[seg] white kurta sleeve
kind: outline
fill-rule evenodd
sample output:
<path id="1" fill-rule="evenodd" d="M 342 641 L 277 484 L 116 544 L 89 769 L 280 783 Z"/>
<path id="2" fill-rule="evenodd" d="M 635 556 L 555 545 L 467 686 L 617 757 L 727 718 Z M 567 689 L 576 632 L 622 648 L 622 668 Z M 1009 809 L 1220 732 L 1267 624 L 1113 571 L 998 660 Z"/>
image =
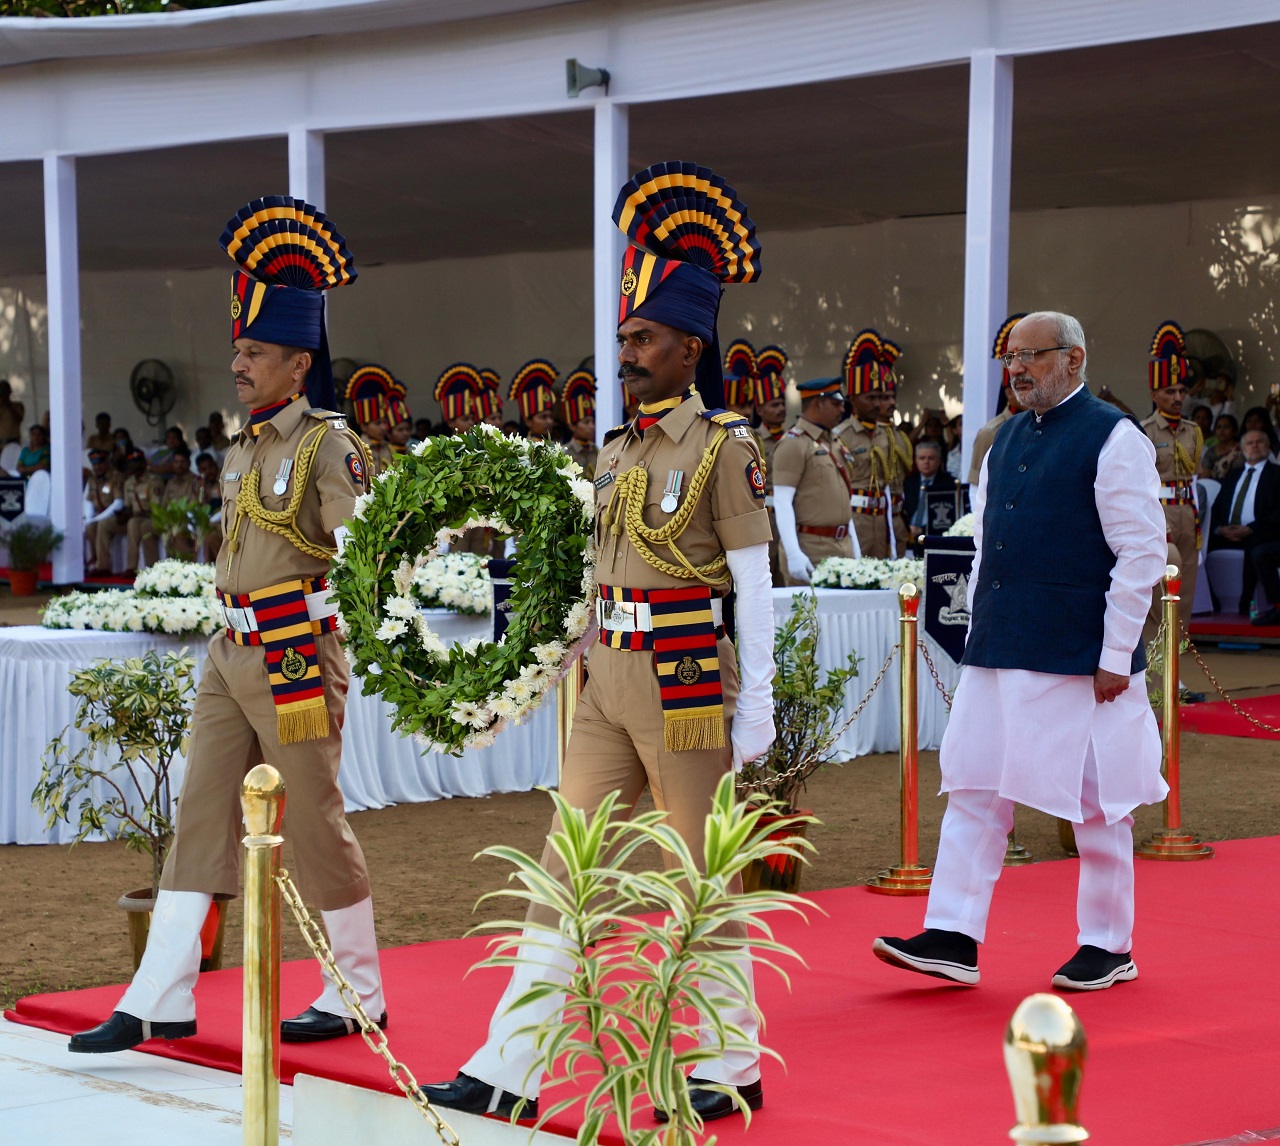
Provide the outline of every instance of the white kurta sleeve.
<path id="1" fill-rule="evenodd" d="M 1132 651 L 1137 647 L 1150 606 L 1152 588 L 1163 577 L 1167 558 L 1166 522 L 1159 500 L 1154 446 L 1148 438 L 1127 419 L 1118 423 L 1109 436 L 1099 456 L 1095 486 L 1095 500 L 1104 536 L 1117 559 L 1106 596 L 1103 648 L 1098 665 L 1102 670 L 1129 675 Z"/>
<path id="2" fill-rule="evenodd" d="M 975 550 L 969 578 L 967 593 L 967 606 L 971 614 L 978 581 L 982 543 L 982 526 L 988 476 L 988 460 L 990 453 L 989 449 L 982 459 L 978 484 L 970 487 L 970 507 L 974 520 L 974 531 L 973 538 Z"/>

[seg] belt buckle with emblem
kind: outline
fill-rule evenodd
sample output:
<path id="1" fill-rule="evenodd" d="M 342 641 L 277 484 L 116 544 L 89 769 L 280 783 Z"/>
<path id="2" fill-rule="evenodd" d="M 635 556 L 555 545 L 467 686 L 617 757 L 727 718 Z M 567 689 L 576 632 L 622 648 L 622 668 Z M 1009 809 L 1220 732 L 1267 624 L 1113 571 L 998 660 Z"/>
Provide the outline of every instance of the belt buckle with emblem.
<path id="1" fill-rule="evenodd" d="M 636 631 L 636 626 L 634 609 L 629 607 L 626 602 L 614 601 L 608 617 L 608 627 L 617 631 L 630 632 Z"/>

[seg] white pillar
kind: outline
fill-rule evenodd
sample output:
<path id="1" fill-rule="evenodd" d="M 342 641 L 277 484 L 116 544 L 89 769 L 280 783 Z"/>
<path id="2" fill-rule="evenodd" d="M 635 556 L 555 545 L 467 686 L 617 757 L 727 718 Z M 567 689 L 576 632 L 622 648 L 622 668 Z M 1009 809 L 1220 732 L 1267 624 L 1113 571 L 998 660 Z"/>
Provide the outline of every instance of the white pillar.
<path id="1" fill-rule="evenodd" d="M 288 138 L 289 178 L 289 194 L 295 198 L 303 199 L 321 211 L 325 211 L 325 142 L 323 133 L 310 130 L 299 124 L 290 128 Z"/>
<path id="2" fill-rule="evenodd" d="M 81 354 L 76 167 L 74 157 L 47 152 L 43 160 L 49 355 L 49 399 L 52 466 L 50 518 L 66 539 L 53 554 L 53 579 L 56 584 L 78 583 L 84 577 L 83 522 Z"/>
<path id="3" fill-rule="evenodd" d="M 975 434 L 995 413 L 1001 373 L 990 352 L 996 331 L 1007 316 L 1010 189 L 1013 96 L 1013 58 L 986 51 L 971 56 L 966 211 L 963 402 L 964 406 L 962 472 L 967 477 Z"/>
<path id="4" fill-rule="evenodd" d="M 631 174 L 628 158 L 628 108 L 603 98 L 594 107 L 594 356 L 597 381 L 596 410 L 596 442 L 602 442 L 604 432 L 620 423 L 622 416 L 620 384 L 617 378 L 617 357 L 616 336 L 621 260 L 628 240 L 612 221 L 612 211 L 619 190 Z"/>

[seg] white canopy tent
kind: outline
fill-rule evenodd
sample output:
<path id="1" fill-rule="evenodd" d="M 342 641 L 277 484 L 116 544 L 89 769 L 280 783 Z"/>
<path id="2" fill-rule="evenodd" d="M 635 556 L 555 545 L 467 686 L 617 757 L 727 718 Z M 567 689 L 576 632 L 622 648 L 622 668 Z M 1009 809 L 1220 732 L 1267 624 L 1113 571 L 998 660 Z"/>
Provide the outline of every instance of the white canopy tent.
<path id="1" fill-rule="evenodd" d="M 784 227 L 859 223 L 877 218 L 964 213 L 963 389 L 967 442 L 993 409 L 999 375 L 989 357 L 990 334 L 1007 313 L 1011 200 L 1039 209 L 1208 199 L 1229 189 L 1248 195 L 1280 192 L 1280 147 L 1258 110 L 1279 95 L 1280 6 L 1260 0 L 930 0 L 671 0 L 639 6 L 599 0 L 557 4 L 525 0 L 268 0 L 221 10 L 75 20 L 0 20 L 0 188 L 15 184 L 7 224 L 0 224 L 0 276 L 31 274 L 39 230 L 23 218 L 39 197 L 44 223 L 50 409 L 54 444 L 53 518 L 72 537 L 80 527 L 81 323 L 79 282 L 83 265 L 209 267 L 209 217 L 177 199 L 142 219 L 106 194 L 86 202 L 76 189 L 156 157 L 205 156 L 196 176 L 227 213 L 246 198 L 236 160 L 249 153 L 286 169 L 290 192 L 325 206 L 339 186 L 359 186 L 358 158 L 326 171 L 326 157 L 382 138 L 385 154 L 430 182 L 431 195 L 382 199 L 383 243 L 388 262 L 414 233 L 454 235 L 454 248 L 428 235 L 418 257 L 570 247 L 591 243 L 596 362 L 612 360 L 615 276 L 622 240 L 607 215 L 643 138 L 645 162 L 668 157 L 749 159 L 752 215 Z M 465 167 L 436 167 L 412 145 L 511 121 L 536 125 L 565 171 L 538 172 L 520 191 L 533 206 L 527 218 L 502 219 L 472 238 L 455 215 L 485 198 Z M 569 99 L 563 82 L 566 58 L 610 69 L 611 84 Z M 60 583 L 81 577 L 78 548 L 63 546 L 54 569 Z M 613 425 L 618 390 L 600 386 L 598 426 Z M 1212 162 L 1189 164 L 1186 132 L 1201 140 Z M 806 148 L 825 148 L 822 171 L 807 171 Z M 30 192 L 34 162 L 42 165 L 42 197 Z M 733 165 L 722 168 L 743 191 L 746 180 Z"/>

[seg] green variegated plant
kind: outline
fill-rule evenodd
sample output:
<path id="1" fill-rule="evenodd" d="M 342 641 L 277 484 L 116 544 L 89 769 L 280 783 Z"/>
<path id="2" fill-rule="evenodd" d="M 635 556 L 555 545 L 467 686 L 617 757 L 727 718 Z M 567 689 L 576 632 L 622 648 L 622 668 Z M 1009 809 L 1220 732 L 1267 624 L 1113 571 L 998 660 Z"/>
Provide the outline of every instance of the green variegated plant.
<path id="1" fill-rule="evenodd" d="M 552 951 L 572 964 L 568 980 L 540 980 L 511 1004 L 515 1008 L 563 992 L 567 998 L 563 1013 L 520 1033 L 533 1035 L 538 1053 L 529 1075 L 545 1075 L 547 1088 L 570 1082 L 588 1090 L 542 1109 L 538 1125 L 582 1101 L 584 1108 L 578 1144 L 594 1144 L 610 1116 L 615 1116 L 627 1146 L 692 1146 L 703 1125 L 692 1107 L 686 1078 L 700 1063 L 738 1050 L 777 1056 L 719 1013 L 751 996 L 742 963 L 749 958 L 786 975 L 776 960 L 799 956 L 775 938 L 763 916 L 776 911 L 798 912 L 810 903 L 797 895 L 768 891 L 743 894 L 736 879 L 752 861 L 778 856 L 800 859 L 813 847 L 800 837 L 773 840 L 760 819 L 775 807 L 736 803 L 732 776 L 725 776 L 715 794 L 700 863 L 660 811 L 628 818 L 612 793 L 591 818 L 551 791 L 561 825 L 548 839 L 568 872 L 563 880 L 555 879 L 539 862 L 512 847 L 494 846 L 479 853 L 511 862 L 515 886 L 482 897 L 509 896 L 555 913 L 558 924 L 492 922 L 483 929 L 528 929 L 529 936 L 508 935 L 494 941 L 494 952 L 478 966 L 511 967 Z M 667 871 L 626 871 L 626 862 L 645 843 L 656 843 L 670 863 Z M 669 1113 L 666 1125 L 635 1127 L 637 1117 L 649 1122 L 649 1103 Z M 699 1012 L 710 1022 L 704 1044 L 698 1043 Z M 738 1100 L 747 1119 L 751 1115 L 732 1088 L 716 1087 Z"/>

